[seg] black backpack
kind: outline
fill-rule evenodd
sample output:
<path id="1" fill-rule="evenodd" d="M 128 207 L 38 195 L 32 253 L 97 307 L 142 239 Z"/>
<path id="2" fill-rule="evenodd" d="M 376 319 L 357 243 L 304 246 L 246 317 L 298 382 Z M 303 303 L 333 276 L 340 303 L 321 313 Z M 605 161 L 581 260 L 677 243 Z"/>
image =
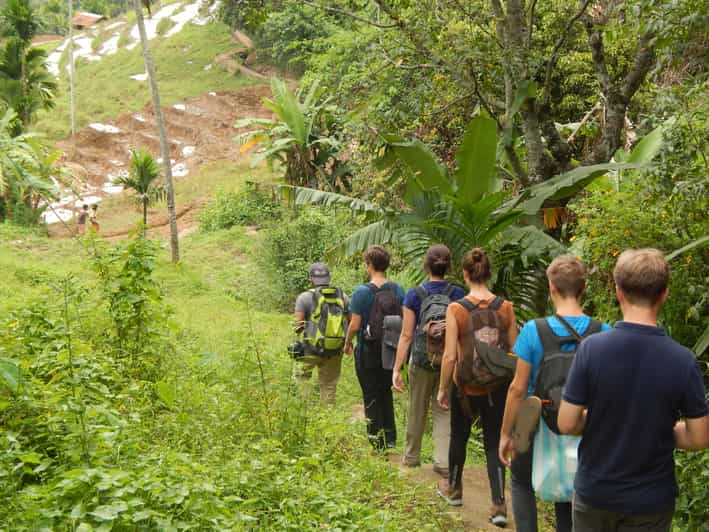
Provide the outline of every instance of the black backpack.
<path id="1" fill-rule="evenodd" d="M 385 317 L 390 316 L 402 316 L 401 304 L 396 293 L 396 285 L 387 283 L 380 288 L 372 283 L 368 283 L 367 286 L 374 295 L 374 300 L 370 310 L 367 325 L 364 336 L 368 354 L 373 357 L 381 357 L 382 351 L 382 345 L 384 338 L 384 327 Z"/>
<path id="2" fill-rule="evenodd" d="M 557 336 L 553 331 L 546 318 L 535 319 L 535 322 L 543 349 L 543 355 L 538 368 L 534 386 L 534 395 L 540 398 L 542 402 L 542 416 L 551 430 L 557 434 L 560 434 L 557 423 L 559 409 L 561 401 L 562 392 L 579 344 L 586 337 L 601 331 L 602 322 L 592 319 L 584 334 L 580 335 L 564 318 L 557 314 L 556 317 L 570 334 L 566 336 Z M 574 350 L 562 350 L 562 346 L 574 345 Z"/>
<path id="3" fill-rule="evenodd" d="M 422 285 L 415 288 L 416 294 L 421 302 L 419 314 L 419 323 L 415 330 L 412 351 L 412 364 L 427 369 L 440 369 L 441 362 L 445 344 L 445 325 L 446 311 L 456 287 L 450 284 L 443 292 L 430 295 Z"/>

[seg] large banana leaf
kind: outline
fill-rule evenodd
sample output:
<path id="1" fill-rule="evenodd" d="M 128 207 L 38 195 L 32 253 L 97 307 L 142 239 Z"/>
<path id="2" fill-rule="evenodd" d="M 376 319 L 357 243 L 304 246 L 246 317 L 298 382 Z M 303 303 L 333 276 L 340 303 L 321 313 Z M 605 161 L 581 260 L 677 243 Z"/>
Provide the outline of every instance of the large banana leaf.
<path id="1" fill-rule="evenodd" d="M 372 203 L 356 198 L 332 192 L 325 191 L 304 187 L 285 185 L 279 187 L 284 196 L 289 198 L 294 199 L 296 205 L 318 205 L 330 207 L 336 205 L 346 207 L 356 212 L 377 213 L 383 214 L 382 209 Z"/>
<path id="2" fill-rule="evenodd" d="M 391 242 L 393 233 L 389 226 L 388 220 L 382 219 L 357 230 L 348 237 L 331 251 L 346 256 L 350 256 L 363 251 L 371 245 L 382 245 Z"/>
<path id="3" fill-rule="evenodd" d="M 264 97 L 264 103 L 275 113 L 282 122 L 286 123 L 299 144 L 306 145 L 309 135 L 306 119 L 296 97 L 288 88 L 284 81 L 273 77 L 271 84 L 271 89 L 273 96 L 273 101 Z"/>
<path id="4" fill-rule="evenodd" d="M 428 191 L 436 189 L 441 193 L 447 193 L 451 191 L 451 185 L 446 168 L 440 163 L 438 159 L 428 146 L 417 139 L 409 141 L 397 142 L 391 143 L 391 147 L 397 156 L 411 171 L 419 190 Z M 409 197 L 417 195 L 413 193 Z"/>
<path id="5" fill-rule="evenodd" d="M 625 162 L 630 163 L 647 164 L 651 162 L 659 152 L 662 146 L 663 141 L 664 125 L 660 125 L 652 131 L 644 136 L 633 148 L 630 154 L 627 158 Z"/>
<path id="6" fill-rule="evenodd" d="M 694 353 L 698 356 L 701 356 L 709 347 L 709 325 L 704 331 L 701 336 L 698 340 L 693 349 Z"/>
<path id="7" fill-rule="evenodd" d="M 559 175 L 539 184 L 530 187 L 519 197 L 505 204 L 506 208 L 517 207 L 529 215 L 534 215 L 540 210 L 544 202 L 548 200 L 560 200 L 572 196 L 587 186 L 596 179 L 604 175 L 611 170 L 616 170 L 640 168 L 646 165 L 631 163 L 606 163 L 579 167 Z"/>
<path id="8" fill-rule="evenodd" d="M 494 120 L 479 116 L 470 122 L 466 129 L 462 143 L 456 152 L 457 168 L 455 174 L 458 196 L 468 202 L 474 202 L 494 190 L 494 184 L 496 177 L 495 168 L 497 144 L 497 127 Z"/>

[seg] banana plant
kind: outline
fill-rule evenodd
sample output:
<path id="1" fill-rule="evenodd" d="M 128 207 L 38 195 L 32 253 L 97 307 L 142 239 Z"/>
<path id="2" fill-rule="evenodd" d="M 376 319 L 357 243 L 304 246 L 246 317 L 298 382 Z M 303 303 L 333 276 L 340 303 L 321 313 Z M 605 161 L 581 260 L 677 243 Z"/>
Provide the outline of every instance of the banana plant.
<path id="1" fill-rule="evenodd" d="M 272 99 L 263 98 L 264 103 L 275 115 L 276 119 L 245 118 L 235 123 L 234 128 L 251 128 L 234 139 L 241 144 L 240 152 L 244 153 L 259 145 L 263 149 L 252 157 L 253 166 L 265 159 L 271 164 L 278 162 L 285 168 L 285 179 L 288 184 L 340 191 L 349 189 L 350 169 L 340 156 L 343 146 L 341 139 L 342 127 L 336 117 L 336 109 L 329 103 L 329 99 L 322 99 L 322 93 L 316 80 L 305 94 L 299 89 L 292 93 L 284 81 L 274 78 L 271 83 Z"/>
<path id="2" fill-rule="evenodd" d="M 497 129 L 494 120 L 480 116 L 472 120 L 466 129 L 462 143 L 456 153 L 456 166 L 450 171 L 423 142 L 386 135 L 387 148 L 382 161 L 383 165 L 406 172 L 406 185 L 403 197 L 404 209 L 387 209 L 349 196 L 299 187 L 285 187 L 289 194 L 294 195 L 295 203 L 345 206 L 362 215 L 369 223 L 356 231 L 340 244 L 337 251 L 350 256 L 372 244 L 395 243 L 401 247 L 407 259 L 418 268 L 421 258 L 430 244 L 442 242 L 449 246 L 455 259 L 458 263 L 465 252 L 475 246 L 490 248 L 495 252 L 494 261 L 498 266 L 493 284 L 500 293 L 514 300 L 522 310 L 531 313 L 543 311 L 546 304 L 546 281 L 541 268 L 548 258 L 564 252 L 566 248 L 537 226 L 523 224 L 528 215 L 537 213 L 547 199 L 562 199 L 574 194 L 611 169 L 624 168 L 635 165 L 609 164 L 578 168 L 515 195 L 503 190 L 503 183 L 497 176 Z"/>

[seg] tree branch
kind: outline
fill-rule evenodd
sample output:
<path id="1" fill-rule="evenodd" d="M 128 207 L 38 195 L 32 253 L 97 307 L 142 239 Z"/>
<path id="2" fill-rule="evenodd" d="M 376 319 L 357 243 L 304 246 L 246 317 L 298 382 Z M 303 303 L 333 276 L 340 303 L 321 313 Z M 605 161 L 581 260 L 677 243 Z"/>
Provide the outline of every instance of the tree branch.
<path id="1" fill-rule="evenodd" d="M 317 3 L 306 0 L 299 0 L 303 4 L 329 12 L 343 15 L 363 23 L 382 29 L 388 29 L 397 28 L 398 24 L 381 24 L 342 9 L 321 5 Z"/>
<path id="2" fill-rule="evenodd" d="M 592 0 L 583 0 L 578 12 L 569 20 L 556 43 L 548 60 L 545 74 L 543 92 L 543 98 L 548 100 L 549 94 L 549 87 L 553 68 L 555 65 L 562 47 L 565 43 L 569 35 L 574 24 L 583 16 L 591 1 Z M 530 36 L 531 34 L 531 19 L 530 21 Z"/>

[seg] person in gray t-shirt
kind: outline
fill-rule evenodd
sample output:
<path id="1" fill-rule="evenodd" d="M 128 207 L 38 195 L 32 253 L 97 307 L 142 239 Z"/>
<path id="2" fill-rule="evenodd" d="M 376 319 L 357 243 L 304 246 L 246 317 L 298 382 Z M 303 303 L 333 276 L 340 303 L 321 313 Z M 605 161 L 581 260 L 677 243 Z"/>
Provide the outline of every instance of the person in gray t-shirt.
<path id="1" fill-rule="evenodd" d="M 321 402 L 331 404 L 335 403 L 336 389 L 341 369 L 342 353 L 325 356 L 315 355 L 306 351 L 306 356 L 300 359 L 296 371 L 296 376 L 301 383 L 306 386 L 310 382 L 314 368 L 318 368 L 318 376 Z M 310 338 L 314 338 L 316 324 L 310 320 L 316 309 L 317 303 L 317 297 L 311 289 L 300 294 L 296 300 L 294 315 L 296 332 Z M 324 263 L 314 263 L 310 269 L 310 278 L 315 289 L 330 288 L 330 270 Z M 346 318 L 349 313 L 349 299 L 343 292 L 339 291 L 342 299 Z M 344 330 L 348 329 L 345 321 Z"/>

